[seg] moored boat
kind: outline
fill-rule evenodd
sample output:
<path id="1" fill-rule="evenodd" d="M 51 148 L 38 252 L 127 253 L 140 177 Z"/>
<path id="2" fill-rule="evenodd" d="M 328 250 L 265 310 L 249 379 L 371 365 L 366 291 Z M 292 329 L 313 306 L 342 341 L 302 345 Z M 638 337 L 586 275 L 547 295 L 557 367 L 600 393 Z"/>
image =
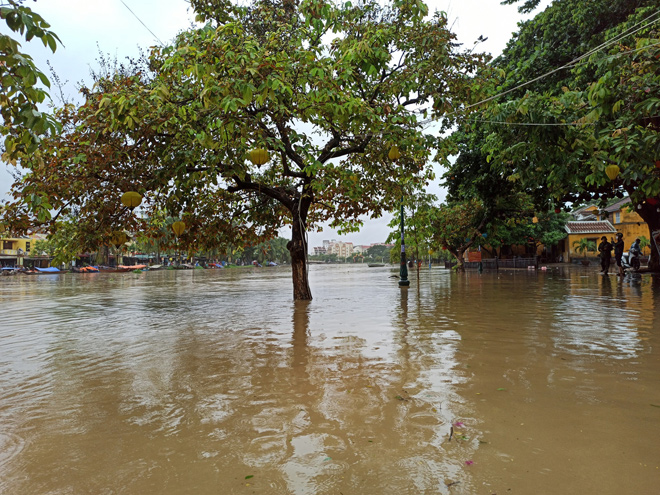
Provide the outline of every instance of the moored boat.
<path id="1" fill-rule="evenodd" d="M 99 269 L 93 266 L 85 266 L 81 267 L 76 267 L 72 268 L 72 272 L 77 273 L 98 273 Z"/>
<path id="2" fill-rule="evenodd" d="M 131 270 L 131 268 L 130 267 L 120 266 L 113 267 L 107 266 L 99 266 L 99 271 L 104 273 L 108 273 L 127 272 Z"/>
<path id="3" fill-rule="evenodd" d="M 36 267 L 34 269 L 39 273 L 53 274 L 54 273 L 62 273 L 65 272 L 55 267 L 40 268 Z"/>
<path id="4" fill-rule="evenodd" d="M 142 264 L 140 265 L 134 265 L 130 266 L 120 265 L 117 268 L 121 271 L 128 271 L 141 270 L 146 269 L 147 265 Z"/>

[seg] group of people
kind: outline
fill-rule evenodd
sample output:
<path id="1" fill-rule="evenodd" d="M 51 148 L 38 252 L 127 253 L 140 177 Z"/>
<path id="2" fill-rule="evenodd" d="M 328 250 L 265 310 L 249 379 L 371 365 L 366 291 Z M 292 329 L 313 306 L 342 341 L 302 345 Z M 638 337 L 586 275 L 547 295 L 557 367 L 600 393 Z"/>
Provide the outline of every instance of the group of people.
<path id="1" fill-rule="evenodd" d="M 624 269 L 622 263 L 622 259 L 624 252 L 624 248 L 623 233 L 616 233 L 616 240 L 608 241 L 606 236 L 601 236 L 601 242 L 598 247 L 601 259 L 601 273 L 607 275 L 611 264 L 612 249 L 614 249 L 614 253 L 616 264 L 618 268 L 618 274 L 623 277 L 624 273 Z M 640 245 L 640 240 L 638 237 L 630 248 L 630 253 L 641 252 Z"/>

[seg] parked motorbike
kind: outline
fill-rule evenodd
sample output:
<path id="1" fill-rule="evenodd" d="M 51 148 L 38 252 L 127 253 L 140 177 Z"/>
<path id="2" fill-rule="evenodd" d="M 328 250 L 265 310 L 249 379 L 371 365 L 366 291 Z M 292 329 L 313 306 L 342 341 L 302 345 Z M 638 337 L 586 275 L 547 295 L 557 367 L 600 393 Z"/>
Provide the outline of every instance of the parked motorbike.
<path id="1" fill-rule="evenodd" d="M 639 271 L 641 264 L 639 259 L 641 254 L 639 250 L 630 248 L 632 249 L 624 253 L 621 260 L 623 269 L 626 271 L 630 271 L 635 272 Z"/>

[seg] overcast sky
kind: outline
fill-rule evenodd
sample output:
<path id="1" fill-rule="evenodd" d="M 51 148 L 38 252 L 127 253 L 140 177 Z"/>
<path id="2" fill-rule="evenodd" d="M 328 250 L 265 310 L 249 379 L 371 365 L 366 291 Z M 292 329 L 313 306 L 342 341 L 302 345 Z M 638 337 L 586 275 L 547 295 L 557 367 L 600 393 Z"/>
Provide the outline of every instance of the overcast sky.
<path id="1" fill-rule="evenodd" d="M 54 55 L 46 50 L 39 41 L 22 42 L 24 51 L 32 55 L 38 67 L 48 74 L 48 61 L 62 81 L 69 81 L 64 90 L 67 97 L 75 96 L 79 81 L 90 81 L 90 69 L 98 67 L 96 60 L 100 51 L 120 59 L 138 54 L 138 47 L 147 48 L 161 42 L 167 43 L 180 31 L 191 26 L 194 16 L 186 0 L 103 0 L 40 0 L 26 3 L 50 24 L 63 43 Z M 501 6 L 498 0 L 433 0 L 427 2 L 431 11 L 438 10 L 446 11 L 459 41 L 470 48 L 481 34 L 489 39 L 480 45 L 481 50 L 496 55 L 500 53 L 513 32 L 517 30 L 517 22 L 524 18 L 517 11 L 517 6 Z M 385 241 L 389 231 L 387 225 L 389 217 L 377 220 L 368 220 L 361 232 L 342 237 L 327 229 L 322 233 L 309 233 L 309 246 L 320 245 L 323 239 L 349 240 L 355 244 L 367 244 Z M 12 181 L 5 164 L 0 164 L 0 197 L 5 197 Z M 430 191 L 442 197 L 442 191 L 437 183 L 431 185 Z M 4 22 L 0 26 L 0 31 L 7 34 L 8 30 Z M 50 91 L 55 103 L 59 103 L 54 91 Z M 551 0 L 544 0 L 543 6 L 548 5 Z"/>

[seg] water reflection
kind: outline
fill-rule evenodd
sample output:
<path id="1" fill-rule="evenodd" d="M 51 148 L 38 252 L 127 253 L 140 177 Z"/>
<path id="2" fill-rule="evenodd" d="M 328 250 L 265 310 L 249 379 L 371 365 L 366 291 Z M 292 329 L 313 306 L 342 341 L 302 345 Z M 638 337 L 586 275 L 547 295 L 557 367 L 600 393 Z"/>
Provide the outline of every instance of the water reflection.
<path id="1" fill-rule="evenodd" d="M 14 279 L 0 284 L 0 425 L 0 493 L 60 494 L 69 493 L 260 493 L 264 494 L 505 493 L 510 487 L 521 493 L 539 493 L 539 486 L 552 486 L 548 493 L 615 493 L 652 493 L 658 479 L 654 464 L 647 472 L 639 465 L 660 457 L 660 448 L 650 440 L 660 433 L 657 418 L 658 343 L 660 284 L 646 277 L 631 282 L 584 271 L 515 272 L 454 274 L 443 270 L 414 272 L 410 289 L 399 290 L 391 270 L 360 267 L 314 267 L 312 277 L 316 298 L 311 302 L 290 302 L 289 274 L 284 270 L 153 273 L 143 275 Z M 617 454 L 625 445 L 626 458 Z"/>

